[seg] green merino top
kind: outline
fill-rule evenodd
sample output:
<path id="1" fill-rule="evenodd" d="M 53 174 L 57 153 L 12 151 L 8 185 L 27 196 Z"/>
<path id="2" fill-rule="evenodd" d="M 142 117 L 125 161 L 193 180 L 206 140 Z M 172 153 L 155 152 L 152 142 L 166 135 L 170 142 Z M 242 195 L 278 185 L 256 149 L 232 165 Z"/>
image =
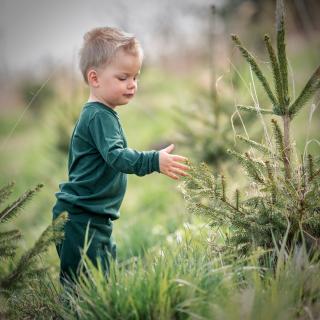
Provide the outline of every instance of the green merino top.
<path id="1" fill-rule="evenodd" d="M 134 174 L 141 176 L 151 173 L 155 171 L 160 172 L 159 163 L 159 152 L 154 150 L 141 152 L 128 148 L 126 139 L 116 111 L 100 102 L 88 102 L 84 106 L 74 128 L 71 139 L 69 149 L 68 169 L 69 181 L 59 184 L 60 191 L 56 193 L 57 202 L 53 210 L 55 217 L 61 212 L 66 210 L 70 213 L 92 213 L 96 214 L 107 215 L 113 220 L 118 219 L 120 215 L 119 210 L 121 204 L 124 197 L 127 185 L 127 174 Z"/>

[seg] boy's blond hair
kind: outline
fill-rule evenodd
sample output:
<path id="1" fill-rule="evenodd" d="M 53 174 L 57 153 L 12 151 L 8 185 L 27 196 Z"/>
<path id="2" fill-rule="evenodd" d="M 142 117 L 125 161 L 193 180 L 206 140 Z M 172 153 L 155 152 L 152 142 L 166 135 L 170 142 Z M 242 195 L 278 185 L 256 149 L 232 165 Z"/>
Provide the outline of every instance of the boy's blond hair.
<path id="1" fill-rule="evenodd" d="M 143 52 L 139 42 L 133 34 L 130 34 L 116 28 L 106 27 L 92 29 L 84 35 L 84 42 L 80 52 L 80 57 L 79 66 L 85 81 L 88 85 L 87 73 L 90 68 L 99 68 L 111 62 L 117 52 L 121 49 L 130 54 L 139 55 L 142 60 L 143 56 Z"/>

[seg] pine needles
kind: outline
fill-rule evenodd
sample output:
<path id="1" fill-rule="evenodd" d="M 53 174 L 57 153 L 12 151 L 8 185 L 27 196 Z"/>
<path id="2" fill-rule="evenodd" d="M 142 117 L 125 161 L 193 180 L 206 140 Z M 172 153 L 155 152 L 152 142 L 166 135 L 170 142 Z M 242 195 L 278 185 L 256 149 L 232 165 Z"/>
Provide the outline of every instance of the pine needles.
<path id="1" fill-rule="evenodd" d="M 37 257 L 45 252 L 50 244 L 54 241 L 60 241 L 63 237 L 62 229 L 67 215 L 62 215 L 51 224 L 44 231 L 31 249 L 27 250 L 17 261 L 15 260 L 18 241 L 21 239 L 21 234 L 19 230 L 15 229 L 8 231 L 0 231 L 0 268 L 2 271 L 0 277 L 0 293 L 8 295 L 16 289 L 24 287 L 27 282 L 43 273 L 47 269 L 37 267 Z M 10 221 L 17 216 L 17 215 L 25 205 L 44 185 L 39 184 L 34 189 L 28 190 L 21 196 L 10 204 L 0 212 L 0 226 Z M 10 195 L 15 184 L 12 182 L 0 189 L 0 204 L 2 204 Z M 10 261 L 10 267 L 8 267 L 8 261 Z"/>
<path id="2" fill-rule="evenodd" d="M 241 136 L 236 137 L 259 152 L 260 156 L 255 159 L 249 151 L 243 155 L 233 150 L 228 150 L 229 154 L 236 158 L 247 174 L 250 181 L 250 190 L 236 190 L 232 201 L 228 197 L 229 191 L 226 187 L 226 178 L 221 179 L 213 175 L 204 164 L 197 166 L 192 164 L 191 178 L 186 178 L 181 188 L 189 210 L 193 213 L 208 216 L 212 227 L 226 227 L 229 231 L 226 245 L 245 254 L 257 247 L 272 249 L 275 243 L 282 243 L 286 236 L 286 244 L 289 248 L 302 239 L 296 236 L 301 233 L 306 237 L 308 246 L 318 246 L 320 235 L 320 221 L 319 217 L 320 207 L 320 170 L 319 161 L 309 154 L 306 161 L 293 161 L 292 156 L 293 146 L 290 135 L 290 125 L 293 118 L 320 87 L 320 66 L 314 73 L 296 100 L 290 105 L 288 82 L 285 34 L 284 6 L 282 0 L 277 0 L 276 21 L 276 42 L 277 53 L 273 48 L 270 38 L 267 34 L 264 38 L 272 69 L 273 77 L 273 89 L 253 56 L 242 44 L 237 35 L 232 35 L 232 39 L 260 82 L 273 106 L 272 110 L 262 109 L 261 113 L 279 116 L 283 123 L 283 131 L 275 118 L 271 120 L 271 124 L 273 132 L 273 143 L 269 146 Z M 239 106 L 240 109 L 257 114 L 257 109 L 252 107 Z M 246 199 L 242 194 L 247 194 Z"/>

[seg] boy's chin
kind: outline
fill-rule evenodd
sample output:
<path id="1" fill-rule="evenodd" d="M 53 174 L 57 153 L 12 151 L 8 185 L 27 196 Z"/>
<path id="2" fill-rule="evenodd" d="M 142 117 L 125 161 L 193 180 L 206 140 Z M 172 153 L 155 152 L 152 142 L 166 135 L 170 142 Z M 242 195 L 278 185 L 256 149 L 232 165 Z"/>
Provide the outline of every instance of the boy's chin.
<path id="1" fill-rule="evenodd" d="M 125 99 L 118 104 L 120 105 L 125 105 L 131 102 L 132 100 L 132 98 L 127 98 Z"/>
<path id="2" fill-rule="evenodd" d="M 116 105 L 118 106 L 122 106 L 126 105 L 130 103 L 130 101 L 125 101 L 127 102 L 121 101 L 123 102 L 120 102 Z"/>

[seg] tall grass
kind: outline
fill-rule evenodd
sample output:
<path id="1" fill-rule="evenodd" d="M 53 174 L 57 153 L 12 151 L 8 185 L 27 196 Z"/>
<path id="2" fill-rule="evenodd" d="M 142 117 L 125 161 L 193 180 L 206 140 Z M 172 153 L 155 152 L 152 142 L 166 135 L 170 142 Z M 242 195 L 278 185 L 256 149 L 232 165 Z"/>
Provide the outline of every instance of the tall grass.
<path id="1" fill-rule="evenodd" d="M 274 250 L 278 261 L 276 267 L 260 267 L 259 258 L 266 252 L 257 251 L 245 260 L 240 260 L 233 256 L 218 253 L 209 248 L 208 243 L 204 238 L 208 233 L 193 237 L 192 232 L 186 230 L 178 241 L 150 249 L 143 259 L 132 258 L 120 264 L 112 263 L 107 281 L 101 267 L 95 268 L 85 255 L 83 261 L 88 274 L 81 274 L 75 294 L 68 293 L 72 309 L 66 319 L 73 319 L 77 316 L 81 319 L 231 319 L 317 319 L 320 313 L 320 265 L 318 256 L 310 257 L 303 246 L 294 248 L 291 252 L 286 252 L 284 248 Z M 210 239 L 218 235 L 210 234 Z"/>
<path id="2" fill-rule="evenodd" d="M 169 242 L 161 247 L 155 247 L 149 250 L 143 259 L 134 257 L 119 264 L 113 262 L 107 282 L 101 268 L 95 268 L 87 257 L 84 257 L 84 264 L 88 271 L 89 276 L 82 274 L 79 279 L 79 283 L 76 296 L 70 296 L 73 308 L 81 319 L 169 319 L 202 318 L 209 310 L 208 297 L 218 294 L 218 289 L 229 273 L 231 266 L 222 266 L 218 259 L 215 259 L 212 252 L 203 241 L 191 240 L 190 231 L 185 230 L 183 240 L 181 234 L 175 239 L 179 242 Z"/>

